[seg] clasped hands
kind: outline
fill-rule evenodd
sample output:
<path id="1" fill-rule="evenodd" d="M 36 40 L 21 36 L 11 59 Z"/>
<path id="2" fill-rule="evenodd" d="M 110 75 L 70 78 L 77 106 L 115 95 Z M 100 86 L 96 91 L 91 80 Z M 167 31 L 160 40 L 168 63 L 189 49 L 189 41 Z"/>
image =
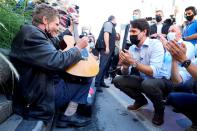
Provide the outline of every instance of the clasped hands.
<path id="1" fill-rule="evenodd" d="M 186 45 L 183 43 L 177 43 L 177 40 L 172 40 L 174 41 L 169 41 L 166 45 L 168 51 L 169 51 L 173 58 L 175 60 L 182 63 L 183 62 L 186 60 L 187 60 L 186 52 L 187 50 Z"/>

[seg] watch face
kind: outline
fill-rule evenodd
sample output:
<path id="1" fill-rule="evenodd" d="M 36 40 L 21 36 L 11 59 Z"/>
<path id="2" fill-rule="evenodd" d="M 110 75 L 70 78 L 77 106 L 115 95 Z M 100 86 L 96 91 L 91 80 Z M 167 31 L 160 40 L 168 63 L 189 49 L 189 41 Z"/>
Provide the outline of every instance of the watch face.
<path id="1" fill-rule="evenodd" d="M 188 68 L 187 67 L 191 64 L 191 60 L 187 60 L 183 62 L 182 67 Z"/>
<path id="2" fill-rule="evenodd" d="M 186 62 L 186 65 L 184 66 L 188 67 L 190 64 L 190 62 Z"/>

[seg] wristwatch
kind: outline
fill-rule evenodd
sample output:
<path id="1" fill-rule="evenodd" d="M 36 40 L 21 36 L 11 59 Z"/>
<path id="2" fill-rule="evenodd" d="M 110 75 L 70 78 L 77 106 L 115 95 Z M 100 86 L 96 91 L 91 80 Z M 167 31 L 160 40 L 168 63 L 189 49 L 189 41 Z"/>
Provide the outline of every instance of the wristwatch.
<path id="1" fill-rule="evenodd" d="M 191 63 L 191 60 L 186 60 L 181 64 L 181 68 L 182 67 L 188 68 Z"/>

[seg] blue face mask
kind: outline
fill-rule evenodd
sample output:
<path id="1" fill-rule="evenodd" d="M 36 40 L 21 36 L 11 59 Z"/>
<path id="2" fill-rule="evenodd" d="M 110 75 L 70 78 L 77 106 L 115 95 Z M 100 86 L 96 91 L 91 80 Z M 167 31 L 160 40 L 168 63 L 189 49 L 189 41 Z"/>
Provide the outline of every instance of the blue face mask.
<path id="1" fill-rule="evenodd" d="M 89 44 L 89 48 L 94 49 L 95 47 L 95 43 L 94 42 L 90 42 Z"/>
<path id="2" fill-rule="evenodd" d="M 133 16 L 133 20 L 139 19 L 139 16 L 135 15 Z"/>

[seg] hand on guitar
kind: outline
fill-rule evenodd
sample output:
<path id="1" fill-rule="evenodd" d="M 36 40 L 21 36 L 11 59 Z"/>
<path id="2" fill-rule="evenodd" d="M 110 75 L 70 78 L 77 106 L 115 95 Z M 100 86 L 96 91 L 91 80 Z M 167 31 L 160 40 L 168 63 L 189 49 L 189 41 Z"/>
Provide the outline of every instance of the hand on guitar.
<path id="1" fill-rule="evenodd" d="M 66 72 L 70 74 L 75 76 L 86 77 L 91 77 L 96 76 L 99 71 L 99 64 L 92 55 L 88 52 L 86 47 L 88 46 L 88 37 L 85 36 L 83 37 L 77 41 L 76 47 L 80 50 L 82 58 L 84 58 L 77 63 L 73 65 L 68 68 L 66 68 Z M 75 40 L 74 39 L 72 36 L 65 35 L 64 38 L 64 40 L 67 46 L 64 50 L 65 51 L 69 50 L 69 49 L 74 47 Z"/>
<path id="2" fill-rule="evenodd" d="M 83 37 L 77 41 L 76 47 L 80 50 L 81 50 L 87 47 L 88 43 L 88 39 L 89 41 L 88 37 Z"/>

